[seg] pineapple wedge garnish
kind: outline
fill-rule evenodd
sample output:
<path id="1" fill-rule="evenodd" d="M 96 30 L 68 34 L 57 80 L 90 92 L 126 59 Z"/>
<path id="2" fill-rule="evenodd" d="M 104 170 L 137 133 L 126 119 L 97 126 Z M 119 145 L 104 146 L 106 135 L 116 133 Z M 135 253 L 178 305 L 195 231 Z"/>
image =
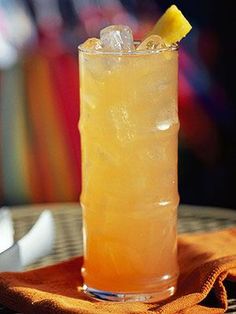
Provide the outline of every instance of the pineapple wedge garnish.
<path id="1" fill-rule="evenodd" d="M 151 35 L 158 35 L 163 39 L 166 44 L 174 44 L 178 42 L 184 37 L 188 34 L 192 27 L 179 9 L 174 5 L 171 5 L 166 11 L 157 22 L 153 28 L 150 32 L 146 34 L 145 38 L 149 37 Z"/>

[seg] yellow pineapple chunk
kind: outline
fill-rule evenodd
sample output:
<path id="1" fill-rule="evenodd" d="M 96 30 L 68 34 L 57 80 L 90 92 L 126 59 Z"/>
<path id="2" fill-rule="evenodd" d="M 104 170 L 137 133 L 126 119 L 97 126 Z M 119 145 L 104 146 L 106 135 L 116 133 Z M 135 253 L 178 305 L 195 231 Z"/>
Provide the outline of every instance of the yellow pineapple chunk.
<path id="1" fill-rule="evenodd" d="M 153 28 L 145 37 L 145 38 L 151 35 L 158 35 L 163 39 L 165 43 L 169 44 L 173 44 L 178 42 L 184 37 L 188 34 L 191 29 L 192 28 L 190 24 L 179 9 L 174 5 L 171 5 L 166 11 L 157 22 Z"/>

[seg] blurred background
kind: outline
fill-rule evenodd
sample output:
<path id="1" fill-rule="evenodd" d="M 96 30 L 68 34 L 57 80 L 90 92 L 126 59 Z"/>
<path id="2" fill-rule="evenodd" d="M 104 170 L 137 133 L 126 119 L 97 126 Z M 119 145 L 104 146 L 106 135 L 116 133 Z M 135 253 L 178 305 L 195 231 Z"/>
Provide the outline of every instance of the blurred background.
<path id="1" fill-rule="evenodd" d="M 89 37 L 99 36 L 99 30 L 109 24 L 125 24 L 131 27 L 136 39 L 142 38 L 143 34 L 153 26 L 157 19 L 173 2 L 169 1 L 117 0 L 0 0 L 0 205 L 66 201 L 78 201 L 81 188 L 80 151 L 80 141 L 77 125 L 79 117 L 79 85 L 77 55 L 77 45 Z M 179 90 L 179 113 L 181 125 L 179 141 L 179 190 L 182 203 L 236 208 L 236 125 L 235 58 L 236 54 L 234 41 L 236 28 L 235 11 L 236 7 L 234 1 L 217 2 L 219 1 L 174 1 L 194 27 L 186 39 L 181 42 L 180 55 Z"/>

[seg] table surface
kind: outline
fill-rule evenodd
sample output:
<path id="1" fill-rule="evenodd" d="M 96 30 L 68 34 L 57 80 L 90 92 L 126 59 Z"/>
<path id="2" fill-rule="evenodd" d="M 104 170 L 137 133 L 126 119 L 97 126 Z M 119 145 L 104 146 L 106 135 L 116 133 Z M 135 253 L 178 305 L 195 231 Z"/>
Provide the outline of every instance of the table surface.
<path id="1" fill-rule="evenodd" d="M 48 265 L 67 259 L 74 256 L 82 254 L 82 216 L 80 206 L 76 203 L 62 203 L 58 204 L 54 204 L 32 205 L 12 207 L 12 214 L 15 230 L 15 239 L 18 240 L 29 230 L 37 219 L 39 215 L 44 209 L 48 209 L 52 211 L 55 223 L 56 239 L 52 253 L 48 256 L 41 259 L 35 263 L 27 267 L 27 269 L 31 269 Z M 204 207 L 188 205 L 180 205 L 178 212 L 178 229 L 179 233 L 217 230 L 232 226 L 236 226 L 236 211 L 222 208 Z M 236 300 L 229 300 L 228 313 L 236 313 Z M 0 305 L 0 313 L 15 313 L 10 310 L 5 308 Z"/>

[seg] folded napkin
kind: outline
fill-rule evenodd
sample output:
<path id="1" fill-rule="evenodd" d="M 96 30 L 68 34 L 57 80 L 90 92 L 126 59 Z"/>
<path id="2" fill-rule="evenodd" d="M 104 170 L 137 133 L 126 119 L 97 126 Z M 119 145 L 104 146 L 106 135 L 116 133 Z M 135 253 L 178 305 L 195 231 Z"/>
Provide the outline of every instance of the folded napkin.
<path id="1" fill-rule="evenodd" d="M 236 228 L 226 229 L 226 230 L 208 233 L 180 235 L 178 240 L 180 273 L 179 281 L 176 295 L 166 301 L 150 304 L 137 302 L 125 303 L 101 302 L 89 299 L 80 289 L 82 282 L 80 271 L 82 264 L 82 257 L 75 258 L 59 264 L 43 268 L 21 273 L 0 273 L 0 303 L 13 309 L 25 313 L 69 313 L 81 313 L 86 314 L 99 313 L 103 314 L 110 313 L 121 314 L 128 313 L 145 314 L 157 313 L 166 314 L 177 313 L 186 314 L 223 313 L 227 307 L 227 297 L 236 297 Z"/>

